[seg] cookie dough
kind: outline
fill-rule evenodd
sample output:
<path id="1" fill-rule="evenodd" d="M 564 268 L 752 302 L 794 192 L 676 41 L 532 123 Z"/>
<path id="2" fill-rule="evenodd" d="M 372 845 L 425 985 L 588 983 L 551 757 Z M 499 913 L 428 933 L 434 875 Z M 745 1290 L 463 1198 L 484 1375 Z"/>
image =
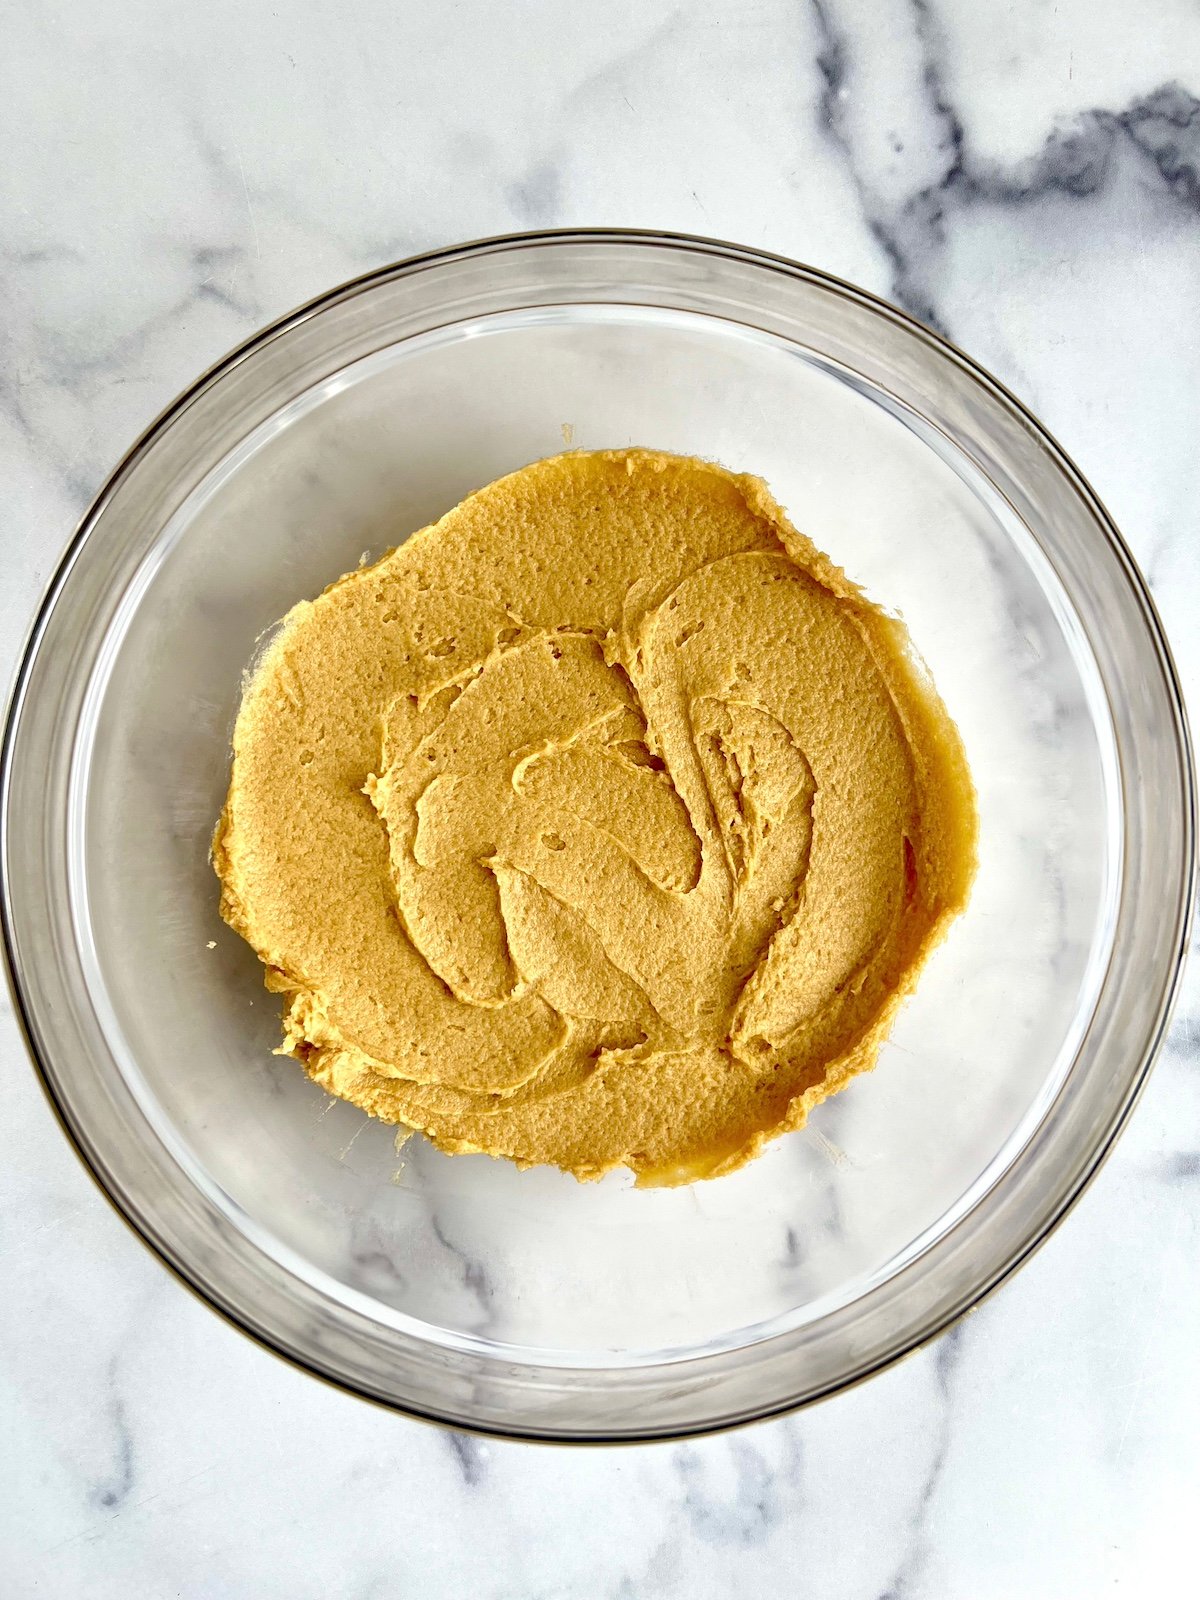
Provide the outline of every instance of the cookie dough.
<path id="1" fill-rule="evenodd" d="M 213 844 L 224 918 L 254 947 L 285 1004 L 283 1049 L 326 1089 L 453 1152 L 485 1152 L 593 1178 L 624 1163 L 642 1184 L 682 1183 L 734 1170 L 873 1061 L 927 954 L 965 904 L 975 867 L 975 804 L 960 739 L 903 631 L 790 524 L 761 481 L 697 459 L 636 450 L 572 453 L 538 462 L 484 488 L 371 567 L 353 572 L 289 613 L 249 680 L 236 726 L 230 791 Z"/>

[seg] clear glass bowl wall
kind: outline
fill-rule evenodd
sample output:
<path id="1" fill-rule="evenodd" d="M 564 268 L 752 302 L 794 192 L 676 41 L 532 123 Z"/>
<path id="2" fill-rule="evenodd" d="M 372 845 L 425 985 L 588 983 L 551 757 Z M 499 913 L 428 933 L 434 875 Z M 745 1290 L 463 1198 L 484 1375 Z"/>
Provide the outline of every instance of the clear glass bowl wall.
<path id="1" fill-rule="evenodd" d="M 33 1051 L 66 1127 L 121 1212 L 206 1299 L 273 1348 L 355 1391 L 417 1413 L 483 1429 L 561 1439 L 652 1437 L 712 1428 L 805 1402 L 855 1381 L 933 1334 L 1007 1273 L 1043 1237 L 1103 1156 L 1137 1094 L 1162 1029 L 1181 958 L 1191 891 L 1193 790 L 1183 713 L 1167 650 L 1140 578 L 1102 508 L 1048 436 L 992 379 L 903 314 L 820 274 L 728 246 L 656 236 L 578 233 L 493 241 L 393 267 L 333 293 L 253 340 L 182 397 L 124 462 L 84 522 L 42 611 L 16 690 L 5 757 L 5 918 L 10 960 Z M 594 1186 L 477 1157 L 449 1159 L 325 1097 L 292 1062 L 274 1057 L 279 1015 L 254 956 L 220 921 L 208 845 L 227 781 L 229 739 L 245 666 L 288 606 L 435 518 L 473 488 L 566 444 L 587 448 L 635 444 L 707 456 L 765 477 L 795 522 L 906 623 L 965 739 L 979 795 L 982 861 L 972 902 L 903 1012 L 878 1066 L 742 1173 L 691 1188 L 640 1192 L 617 1174 Z"/>

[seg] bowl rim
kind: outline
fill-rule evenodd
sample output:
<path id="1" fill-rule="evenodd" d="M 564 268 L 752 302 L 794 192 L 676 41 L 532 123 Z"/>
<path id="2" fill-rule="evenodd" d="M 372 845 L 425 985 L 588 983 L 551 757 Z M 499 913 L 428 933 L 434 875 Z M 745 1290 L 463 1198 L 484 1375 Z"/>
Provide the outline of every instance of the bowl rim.
<path id="1" fill-rule="evenodd" d="M 1029 1260 L 1069 1213 L 1107 1160 L 1140 1098 L 1167 1033 L 1185 967 L 1196 906 L 1197 777 L 1185 701 L 1171 648 L 1148 586 L 1121 532 L 1089 482 L 1045 424 L 1002 382 L 944 335 L 905 309 L 834 274 L 777 253 L 712 237 L 668 230 L 605 227 L 539 229 L 488 236 L 423 252 L 368 270 L 322 292 L 261 327 L 210 365 L 159 412 L 116 462 L 80 518 L 44 589 L 23 641 L 8 698 L 0 747 L 0 946 L 15 1017 L 44 1097 L 81 1164 L 118 1217 L 188 1291 L 256 1345 L 325 1383 L 389 1411 L 480 1436 L 554 1444 L 629 1444 L 717 1434 L 807 1407 L 857 1386 L 931 1343 L 975 1309 Z M 112 1190 L 59 1095 L 31 1021 L 11 897 L 12 791 L 14 748 L 32 668 L 55 604 L 87 539 L 120 483 L 197 398 L 259 350 L 335 304 L 347 301 L 385 282 L 470 256 L 555 244 L 656 246 L 743 262 L 816 284 L 899 324 L 999 398 L 1026 425 L 1086 506 L 1116 555 L 1153 647 L 1173 719 L 1182 779 L 1180 892 L 1173 910 L 1172 960 L 1141 1055 L 1120 1102 L 1082 1169 L 1007 1262 L 931 1325 L 914 1328 L 894 1347 L 813 1393 L 766 1403 L 734 1418 L 620 1432 L 571 1432 L 487 1424 L 384 1397 L 322 1368 L 239 1315 L 164 1247 Z"/>

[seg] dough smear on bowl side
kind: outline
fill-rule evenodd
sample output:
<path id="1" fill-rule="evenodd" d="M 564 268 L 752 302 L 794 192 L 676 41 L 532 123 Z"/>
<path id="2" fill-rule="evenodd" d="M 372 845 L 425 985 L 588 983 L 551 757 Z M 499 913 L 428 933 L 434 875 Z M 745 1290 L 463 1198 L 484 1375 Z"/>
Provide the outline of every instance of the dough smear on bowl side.
<path id="1" fill-rule="evenodd" d="M 790 524 L 761 481 L 693 458 L 636 450 L 570 453 L 535 463 L 482 489 L 371 567 L 354 571 L 289 613 L 246 688 L 235 731 L 231 785 L 213 845 L 223 915 L 264 961 L 268 987 L 287 996 L 283 1048 L 330 1092 L 430 1138 L 440 1149 L 554 1164 L 585 1180 L 625 1164 L 642 1184 L 677 1184 L 734 1170 L 874 1060 L 899 1005 L 968 895 L 975 865 L 975 801 L 960 738 L 903 631 Z"/>

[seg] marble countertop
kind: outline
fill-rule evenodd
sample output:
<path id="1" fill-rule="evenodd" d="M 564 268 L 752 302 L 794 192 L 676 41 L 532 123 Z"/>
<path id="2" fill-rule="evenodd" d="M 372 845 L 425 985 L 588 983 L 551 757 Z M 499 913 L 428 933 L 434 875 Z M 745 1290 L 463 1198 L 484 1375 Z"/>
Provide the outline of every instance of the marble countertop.
<path id="1" fill-rule="evenodd" d="M 552 224 L 619 224 L 707 233 L 799 257 L 886 295 L 946 332 L 1028 400 L 1092 478 L 1152 581 L 1189 694 L 1200 698 L 1200 17 L 1193 0 L 1023 0 L 987 7 L 960 0 L 635 0 L 343 4 L 36 0 L 9 11 L 0 74 L 0 263 L 5 311 L 0 370 L 0 645 L 5 673 L 74 521 L 130 439 L 192 376 L 259 325 L 333 283 L 393 258 L 464 238 Z M 23 1596 L 245 1600 L 463 1595 L 495 1600 L 809 1594 L 828 1600 L 1176 1595 L 1187 1591 L 1199 1491 L 1200 963 L 1193 962 L 1166 1050 L 1127 1135 L 1073 1216 L 1020 1275 L 950 1337 L 854 1392 L 800 1416 L 688 1445 L 584 1451 L 477 1442 L 371 1409 L 288 1368 L 228 1328 L 172 1280 L 124 1228 L 76 1163 L 38 1090 L 6 1001 L 0 1025 L 5 1101 L 0 1147 L 0 1594 Z"/>

